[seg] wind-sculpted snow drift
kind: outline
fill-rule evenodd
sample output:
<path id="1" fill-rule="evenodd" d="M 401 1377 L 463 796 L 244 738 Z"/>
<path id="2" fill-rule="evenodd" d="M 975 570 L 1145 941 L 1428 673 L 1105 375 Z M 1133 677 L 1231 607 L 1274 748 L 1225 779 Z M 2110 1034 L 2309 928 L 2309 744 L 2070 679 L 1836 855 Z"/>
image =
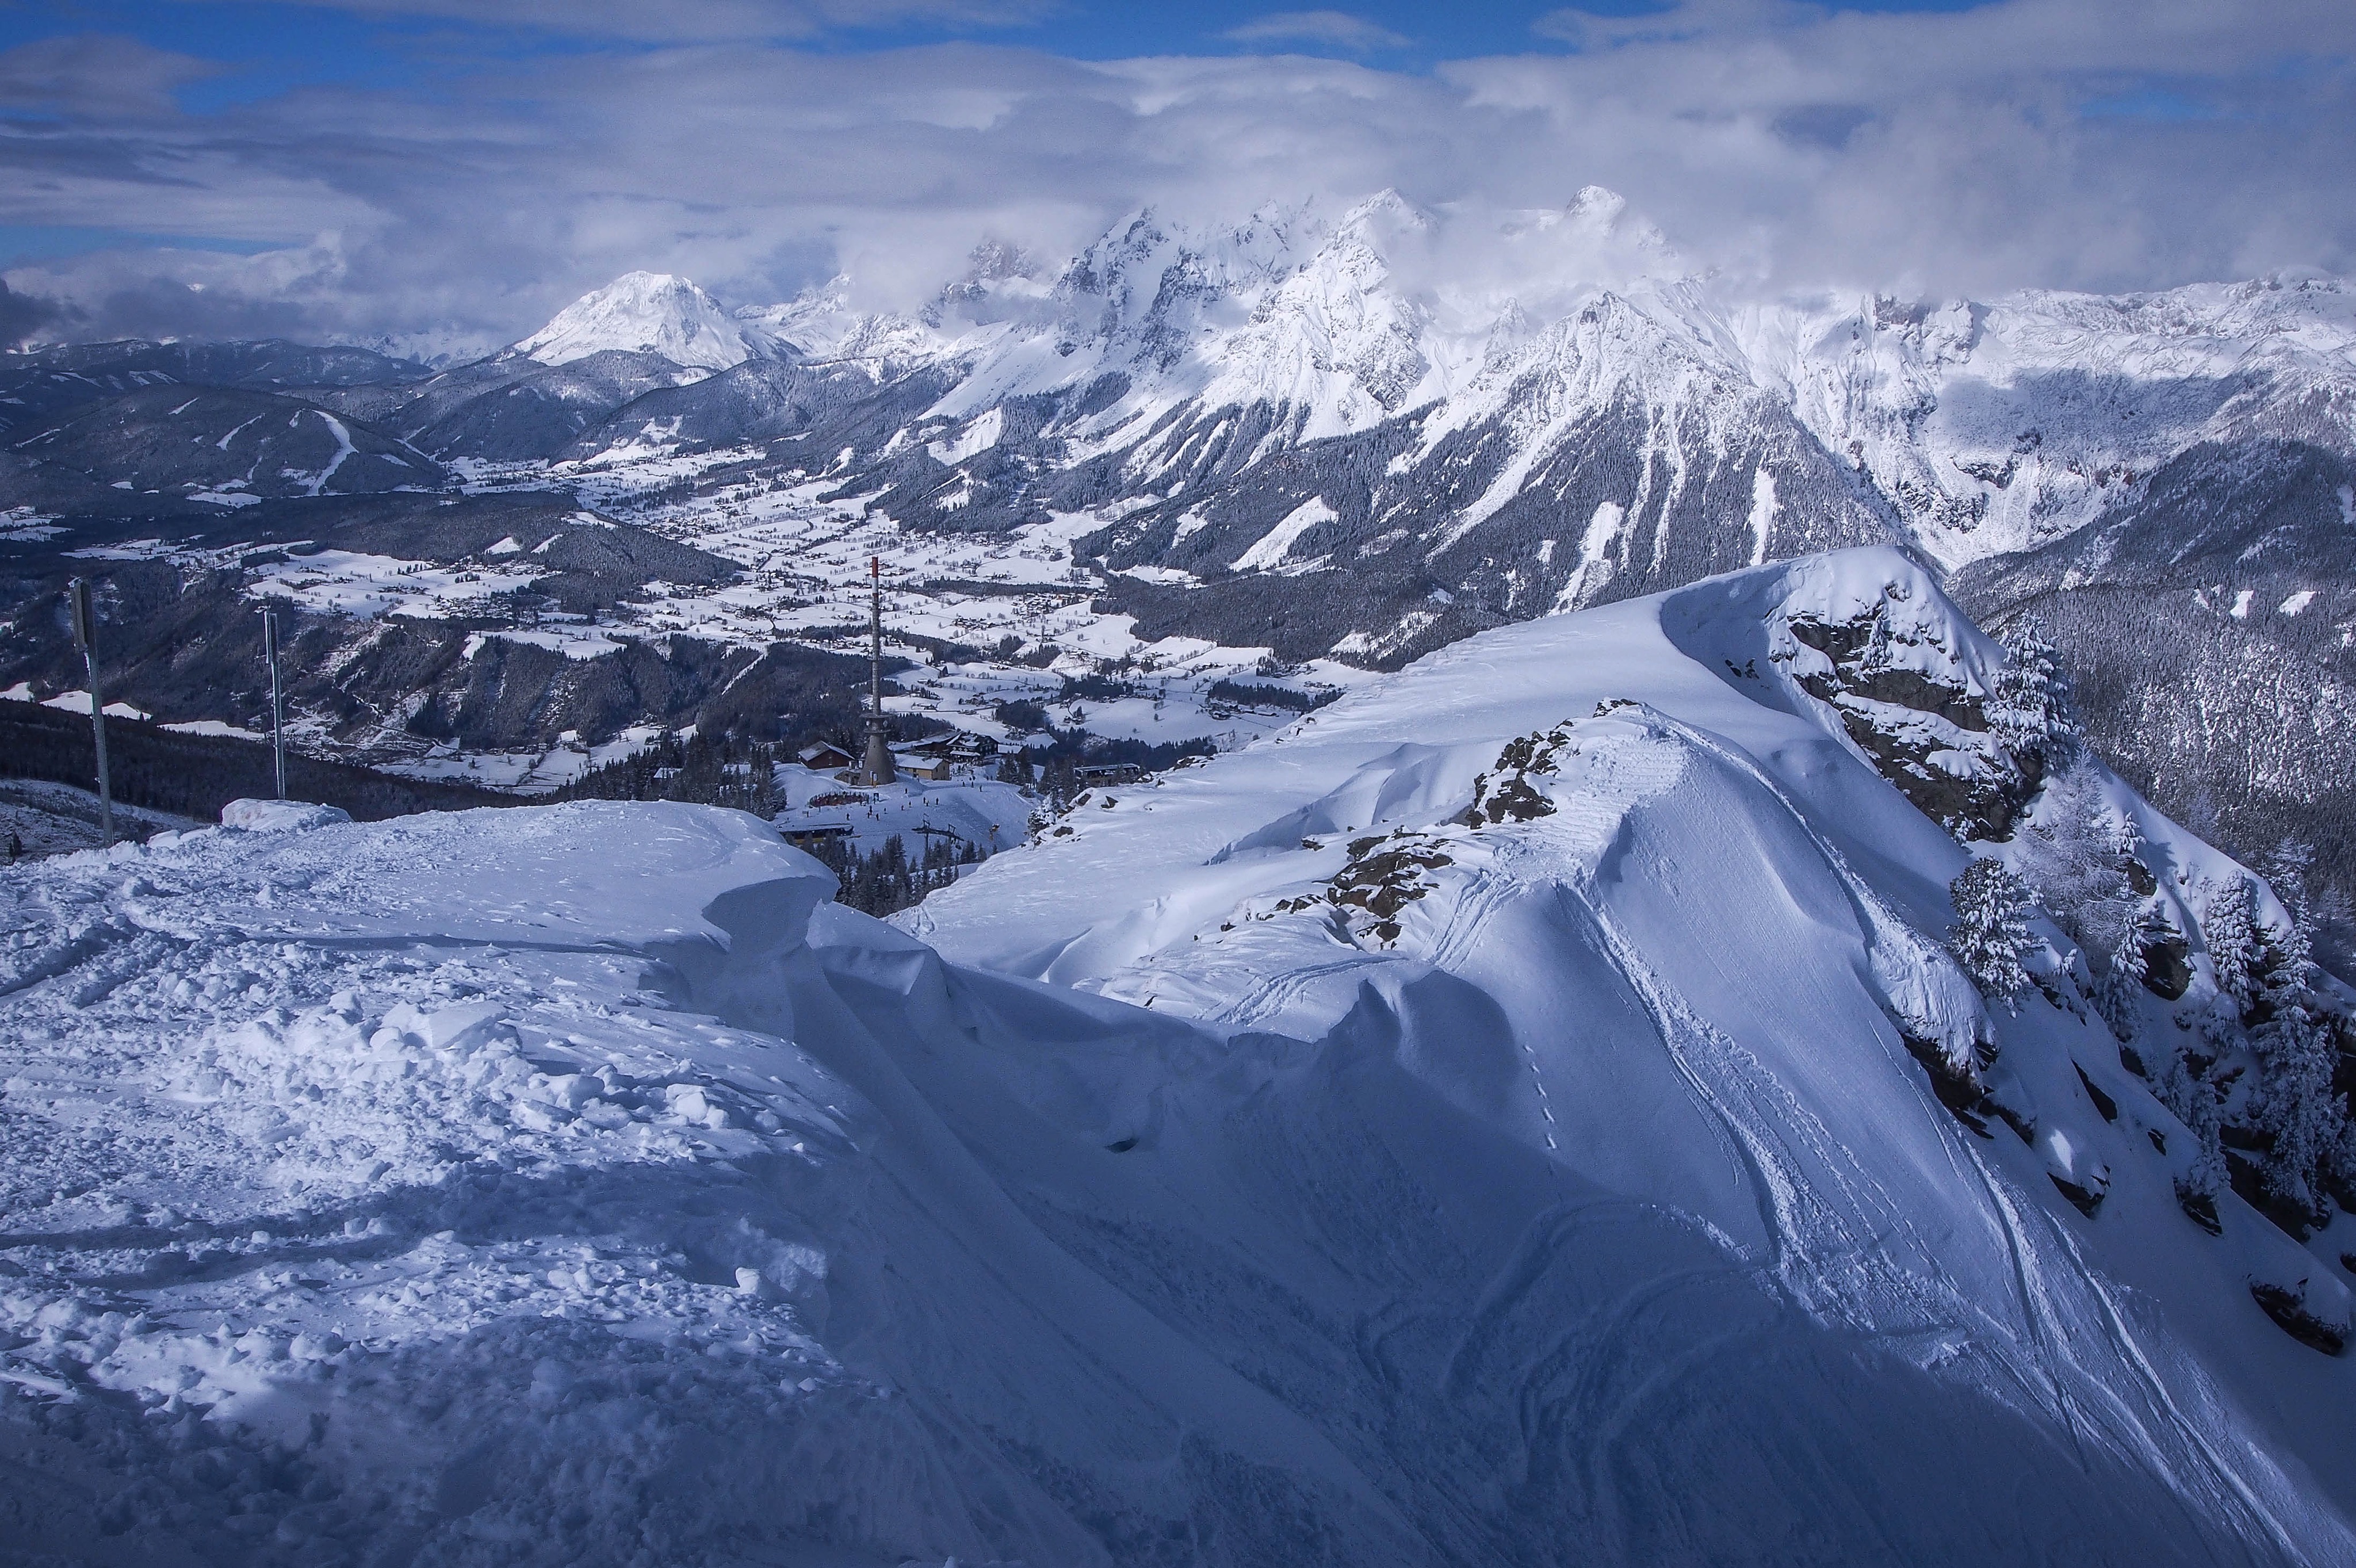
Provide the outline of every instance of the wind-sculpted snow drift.
<path id="1" fill-rule="evenodd" d="M 0 1002 L 9 1164 L 0 1259 L 0 1552 L 198 1562 L 549 1563 L 2328 1563 L 2351 1561 L 2349 1370 L 2276 1329 L 2251 1294 L 2265 1283 L 2344 1324 L 2347 1296 L 2324 1262 L 2227 1195 L 2218 1238 L 2186 1219 L 2171 1187 L 2192 1142 L 2077 1004 L 2075 950 L 2050 927 L 2019 1011 L 1991 1010 L 1935 941 L 1965 852 L 1888 784 L 1819 688 L 1841 670 L 1792 628 L 1877 622 L 1890 666 L 1977 680 L 1994 653 L 1900 555 L 1856 551 L 1483 635 L 1214 763 L 1087 799 L 1042 845 L 998 857 L 894 930 L 829 904 L 824 872 L 746 816 L 683 807 L 577 805 L 357 825 L 274 817 L 13 873 Z M 2185 888 L 2232 865 L 2131 799 L 2148 865 Z"/>

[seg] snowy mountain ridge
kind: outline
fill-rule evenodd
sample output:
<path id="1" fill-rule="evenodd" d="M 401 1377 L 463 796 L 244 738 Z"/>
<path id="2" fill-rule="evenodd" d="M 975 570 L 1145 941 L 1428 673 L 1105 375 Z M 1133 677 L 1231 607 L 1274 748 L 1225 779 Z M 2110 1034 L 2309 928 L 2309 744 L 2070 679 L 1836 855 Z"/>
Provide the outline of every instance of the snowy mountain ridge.
<path id="1" fill-rule="evenodd" d="M 1770 566 L 1469 639 L 1211 763 L 1087 796 L 1037 844 L 996 857 L 894 929 L 830 904 L 828 874 L 743 812 L 596 802 L 355 823 L 254 802 L 225 827 L 48 862 L 0 882 L 0 1109 L 28 1134 L 0 1179 L 17 1222 L 0 1242 L 0 1428 L 18 1466 L 4 1517 L 33 1550 L 66 1550 L 81 1496 L 134 1496 L 123 1548 L 310 1563 L 360 1538 L 452 1562 L 1134 1562 L 1142 1546 L 1185 1563 L 1825 1561 L 2319 1563 L 2356 1554 L 2349 1365 L 2293 1337 L 2348 1330 L 2335 1224 L 2301 1241 L 2222 1187 L 2207 1230 L 2183 1197 L 2214 1136 L 2169 1109 L 2163 1069 L 2220 1035 L 2179 1027 L 2230 996 L 2223 887 L 2278 941 L 2289 916 L 2262 887 L 2084 758 L 2029 779 L 2002 655 L 1900 553 L 1867 550 Z M 2018 993 L 1990 998 L 1943 940 L 1965 852 L 1922 811 L 1943 769 L 2006 783 L 2022 810 L 2009 857 L 2070 798 L 2121 817 L 2151 890 L 2126 902 L 2179 939 L 2187 979 L 2104 993 L 2062 925 L 2029 915 Z"/>
<path id="2" fill-rule="evenodd" d="M 1984 303 L 1798 298 L 1763 304 L 1681 258 L 1613 194 L 1591 188 L 1553 212 L 1426 211 L 1388 190 L 1336 214 L 1313 202 L 1269 206 L 1237 224 L 1183 225 L 1147 210 L 1129 216 L 1057 270 L 998 246 L 916 316 L 861 314 L 841 278 L 786 306 L 740 310 L 736 318 L 797 346 L 795 363 L 749 361 L 696 386 L 643 395 L 582 434 L 557 471 L 766 443 L 762 463 L 862 498 L 907 529 L 1001 532 L 1071 512 L 1103 520 L 1084 545 L 1141 625 L 1391 667 L 1487 625 L 1665 588 L 1754 562 L 1860 543 L 1901 542 L 1951 568 L 2040 546 L 2138 505 L 2155 472 L 2203 445 L 2290 437 L 2356 453 L 2356 303 L 2336 280 L 2301 275 L 2112 298 L 2031 291 Z M 1324 578 L 1278 611 L 1270 575 Z M 1277 543 L 1274 532 L 1312 502 L 1326 516 Z"/>
<path id="3" fill-rule="evenodd" d="M 1409 468 L 1430 457 L 1440 435 L 1507 416 L 1520 426 L 1500 466 L 1527 479 L 1559 436 L 1526 410 L 1533 388 L 1560 388 L 1569 407 L 1592 417 L 1621 398 L 1648 401 L 1686 365 L 1782 406 L 1812 441 L 1858 472 L 1889 508 L 1890 532 L 1952 565 L 2040 542 L 2078 528 L 2132 493 L 2136 478 L 2192 443 L 2272 424 L 2312 388 L 2343 400 L 2356 379 L 2356 306 L 2338 281 L 2308 274 L 2112 298 L 2031 290 L 1987 302 L 1803 299 L 1759 306 L 1690 266 L 1612 193 L 1590 188 L 1559 212 L 1430 214 L 1387 190 L 1331 219 L 1312 204 L 1269 208 L 1239 224 L 1195 229 L 1141 212 L 1123 220 L 1044 285 L 1033 268 L 955 285 L 922 317 L 851 316 L 839 282 L 790 306 L 738 313 L 827 358 L 856 340 L 889 340 L 904 363 L 930 362 L 956 382 L 923 418 L 963 423 L 1014 399 L 1062 398 L 1089 404 L 1047 423 L 1066 446 L 1036 458 L 1049 467 L 1119 452 L 1130 494 L 1186 475 L 1173 459 L 1215 427 L 1215 416 L 1266 407 L 1266 436 L 1226 467 L 1414 415 Z M 1704 428 L 1721 446 L 1770 414 L 1723 413 Z M 1603 339 L 1577 327 L 1594 312 L 1619 325 Z"/>

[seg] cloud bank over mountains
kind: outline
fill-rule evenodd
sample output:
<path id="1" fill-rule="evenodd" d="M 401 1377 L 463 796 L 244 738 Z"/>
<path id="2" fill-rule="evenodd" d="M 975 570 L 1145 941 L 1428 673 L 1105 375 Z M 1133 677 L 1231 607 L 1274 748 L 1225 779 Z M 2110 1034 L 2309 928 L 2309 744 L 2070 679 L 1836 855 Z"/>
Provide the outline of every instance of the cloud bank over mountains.
<path id="1" fill-rule="evenodd" d="M 1954 12 L 1860 13 L 1763 0 L 1697 0 L 1633 18 L 1561 10 L 1535 19 L 1526 53 L 1384 70 L 1386 27 L 1344 11 L 1280 12 L 1225 34 L 1259 52 L 1087 60 L 974 40 L 861 53 L 812 48 L 842 8 L 712 0 L 672 13 L 658 39 L 618 6 L 560 13 L 516 0 L 496 20 L 573 32 L 580 46 L 490 58 L 446 56 L 394 85 L 305 85 L 198 113 L 185 103 L 220 64 L 125 37 L 52 38 L 0 53 L 0 223 L 118 232 L 123 242 L 10 270 L 8 285 L 58 311 L 52 334 L 301 337 L 486 345 L 515 339 L 583 291 L 634 268 L 691 276 L 731 303 L 763 303 L 845 273 L 863 306 L 905 309 L 932 295 L 983 239 L 1051 259 L 1071 254 L 1126 210 L 1150 205 L 1181 221 L 1235 218 L 1269 201 L 1350 200 L 1387 186 L 1432 209 L 1560 209 L 1590 184 L 1615 189 L 1691 263 L 1761 293 L 1871 288 L 1944 297 L 2031 285 L 2123 290 L 2307 267 L 2356 272 L 2356 17 L 2344 4 L 2015 0 Z M 1036 16 L 1037 6 L 912 3 L 894 11 L 973 30 Z M 435 0 L 348 0 L 344 9 L 429 20 L 450 13 Z"/>

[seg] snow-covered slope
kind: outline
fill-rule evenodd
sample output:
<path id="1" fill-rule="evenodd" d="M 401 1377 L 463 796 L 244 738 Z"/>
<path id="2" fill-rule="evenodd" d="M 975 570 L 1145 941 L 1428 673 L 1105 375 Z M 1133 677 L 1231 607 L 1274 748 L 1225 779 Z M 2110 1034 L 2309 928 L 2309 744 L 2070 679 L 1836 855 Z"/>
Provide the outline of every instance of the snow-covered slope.
<path id="1" fill-rule="evenodd" d="M 669 274 L 638 271 L 626 274 L 564 307 L 540 330 L 513 346 L 518 351 L 548 365 L 562 365 L 605 351 L 657 354 L 680 366 L 716 371 L 737 365 L 759 350 L 765 340 L 691 281 Z"/>
<path id="2" fill-rule="evenodd" d="M 2350 1371 L 2270 1324 L 2253 1284 L 2344 1325 L 2336 1268 L 2225 1195 L 2212 1238 L 2173 1195 L 2194 1144 L 2083 1008 L 2067 939 L 2040 923 L 2039 990 L 1991 1009 L 1935 941 L 1964 852 L 1879 776 L 1850 725 L 1935 739 L 1930 689 L 1985 695 L 1997 656 L 1901 556 L 1865 551 L 1761 571 L 1469 640 L 1209 765 L 1085 800 L 1041 846 L 997 857 L 910 922 L 937 947 L 827 904 L 824 873 L 741 813 L 592 803 L 351 824 L 298 808 L 241 808 L 241 824 L 50 862 L 0 880 L 0 1107 L 10 1145 L 0 1247 L 0 1526 L 25 1552 L 74 1553 L 96 1517 L 124 1554 L 306 1564 L 344 1555 L 456 1563 L 2343 1563 L 2352 1556 Z M 2121 792 L 2166 910 L 2232 865 Z M 1875 627 L 1880 653 L 1859 665 L 1833 629 Z M 1961 774 L 2003 764 L 1957 730 Z"/>
<path id="3" fill-rule="evenodd" d="M 447 478 L 438 464 L 408 443 L 312 403 L 262 392 L 167 384 L 153 385 L 75 412 L 71 417 L 14 442 L 11 454 L 96 485 L 231 509 L 268 498 L 379 493 L 404 489 L 438 488 Z"/>
<path id="4" fill-rule="evenodd" d="M 2334 1242 L 2306 1249 L 2229 1195 L 2219 1239 L 2189 1219 L 2175 1189 L 2197 1141 L 2132 1071 L 2090 1002 L 2084 957 L 2045 925 L 2038 985 L 2014 1012 L 1987 1006 L 1937 944 L 1965 853 L 1888 784 L 1842 714 L 1846 702 L 1961 776 L 1974 736 L 1926 707 L 1852 695 L 1823 703 L 1822 627 L 1882 627 L 1891 687 L 1984 693 L 1999 656 L 1902 556 L 1855 551 L 1475 638 L 1358 693 L 1245 753 L 1082 802 L 1037 853 L 1001 859 L 902 920 L 947 955 L 1236 1028 L 1365 1045 L 1426 1095 L 1514 1140 L 1559 1173 L 1570 1213 L 1612 1198 L 1683 1218 L 1783 1310 L 1898 1353 L 1950 1396 L 1991 1401 L 2074 1456 L 2006 1501 L 2007 1528 L 2068 1530 L 2051 1499 L 2086 1486 L 2114 1501 L 2157 1476 L 2174 1519 L 2222 1506 L 2244 1537 L 2329 1561 L 2347 1552 L 2348 1371 L 2276 1330 L 2252 1291 L 2273 1288 L 2340 1322 L 2349 1301 Z M 2238 869 L 2102 775 L 2102 796 L 2132 824 L 2156 908 L 2175 926 Z M 1530 1276 L 1495 1284 L 1508 1317 L 1590 1219 L 1564 1219 L 1521 1239 Z M 1617 1313 L 1593 1302 L 1573 1317 L 1633 1324 L 1680 1287 L 1634 1269 Z M 1206 1135 L 1191 1105 L 1147 1109 L 1140 1137 L 1196 1151 Z M 1616 1415 L 1610 1430 L 1678 1423 L 1676 1378 Z M 1734 1380 L 1708 1419 L 1770 1430 Z M 2104 1524 L 2097 1559 L 2147 1550 Z M 2146 999 L 2158 1050 L 2184 1028 Z M 1979 1455 L 1982 1439 L 1959 1436 L 1943 1453 Z M 1861 1476 L 1879 1462 L 1860 1453 L 1834 1466 Z M 1987 1541 L 1990 1561 L 2028 1549 Z"/>
<path id="5" fill-rule="evenodd" d="M 0 1523 L 10 1553 L 80 1553 L 100 1523 L 123 1552 L 263 1563 L 392 1553 L 457 1563 L 1125 1561 L 1135 1539 L 1216 1541 L 1202 1561 L 1261 1560 L 1306 1520 L 1359 1560 L 1415 1561 L 1419 1547 L 1313 1422 L 1154 1316 L 1015 1201 L 1044 1177 L 1077 1194 L 1114 1162 L 1066 1105 L 1029 1106 L 1013 1087 L 1041 1057 L 1189 1058 L 1215 1043 L 1182 1024 L 943 969 L 889 929 L 824 905 L 832 878 L 748 816 L 704 809 L 625 805 L 479 812 L 357 827 L 325 812 L 256 805 L 249 824 L 59 861 L 6 882 L 6 1234 L 0 1246 L 0 1440 L 11 1462 Z M 1003 1057 L 966 1085 L 977 1045 Z"/>

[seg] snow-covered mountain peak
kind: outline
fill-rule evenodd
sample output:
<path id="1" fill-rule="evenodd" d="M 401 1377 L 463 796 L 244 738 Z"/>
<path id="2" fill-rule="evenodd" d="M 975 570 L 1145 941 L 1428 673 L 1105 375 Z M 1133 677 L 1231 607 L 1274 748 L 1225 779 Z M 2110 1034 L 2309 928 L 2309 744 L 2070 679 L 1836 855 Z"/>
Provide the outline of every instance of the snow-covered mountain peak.
<path id="1" fill-rule="evenodd" d="M 681 366 L 719 371 L 743 362 L 758 351 L 764 341 L 692 281 L 671 274 L 635 270 L 572 303 L 537 332 L 514 346 L 522 354 L 549 365 L 562 365 L 608 350 L 658 354 Z"/>
<path id="2" fill-rule="evenodd" d="M 1043 277 L 1040 263 L 1022 249 L 1003 241 L 989 240 L 974 247 L 963 276 L 946 285 L 916 318 L 926 328 L 953 338 L 971 328 L 1008 325 L 1033 331 L 1053 329 L 1056 319 L 1056 295 L 1053 279 Z"/>
<path id="3" fill-rule="evenodd" d="M 1387 188 L 1351 206 L 1334 230 L 1337 236 L 1354 236 L 1377 241 L 1383 236 L 1400 231 L 1425 231 L 1431 229 L 1439 220 L 1393 188 Z"/>
<path id="4" fill-rule="evenodd" d="M 1608 227 L 1625 210 L 1626 203 L 1624 197 L 1604 187 L 1591 184 L 1582 188 L 1564 209 L 1569 216 L 1591 219 L 1601 226 Z"/>
<path id="5" fill-rule="evenodd" d="M 1266 205 L 1235 223 L 1195 224 L 1145 207 L 1125 216 L 1083 250 L 1043 289 L 1033 268 L 1006 266 L 993 251 L 924 313 L 940 352 L 969 361 L 965 383 L 933 412 L 963 418 L 1004 397 L 1067 392 L 1116 374 L 1127 381 L 1119 404 L 1090 415 L 1096 432 L 1143 426 L 1177 403 L 1210 410 L 1260 405 L 1280 412 L 1290 442 L 1359 432 L 1503 369 L 1521 345 L 1610 290 L 1654 291 L 1676 276 L 1677 261 L 1615 193 L 1590 186 L 1561 208 L 1535 212 L 1423 209 L 1395 189 L 1377 190 L 1339 212 L 1315 199 Z M 1723 333 L 1678 324 L 1675 336 L 1714 342 Z M 1692 300 L 1665 301 L 1655 314 L 1691 314 Z"/>
<path id="6" fill-rule="evenodd" d="M 1081 252 L 1063 273 L 1055 289 L 1067 330 L 1084 338 L 1097 338 L 1117 355 L 1162 357 L 1193 328 L 1215 322 L 1240 327 L 1253 298 L 1293 272 L 1327 231 L 1306 206 L 1299 209 L 1264 209 L 1244 223 L 1205 231 L 1166 220 L 1149 208 L 1130 216 Z"/>

